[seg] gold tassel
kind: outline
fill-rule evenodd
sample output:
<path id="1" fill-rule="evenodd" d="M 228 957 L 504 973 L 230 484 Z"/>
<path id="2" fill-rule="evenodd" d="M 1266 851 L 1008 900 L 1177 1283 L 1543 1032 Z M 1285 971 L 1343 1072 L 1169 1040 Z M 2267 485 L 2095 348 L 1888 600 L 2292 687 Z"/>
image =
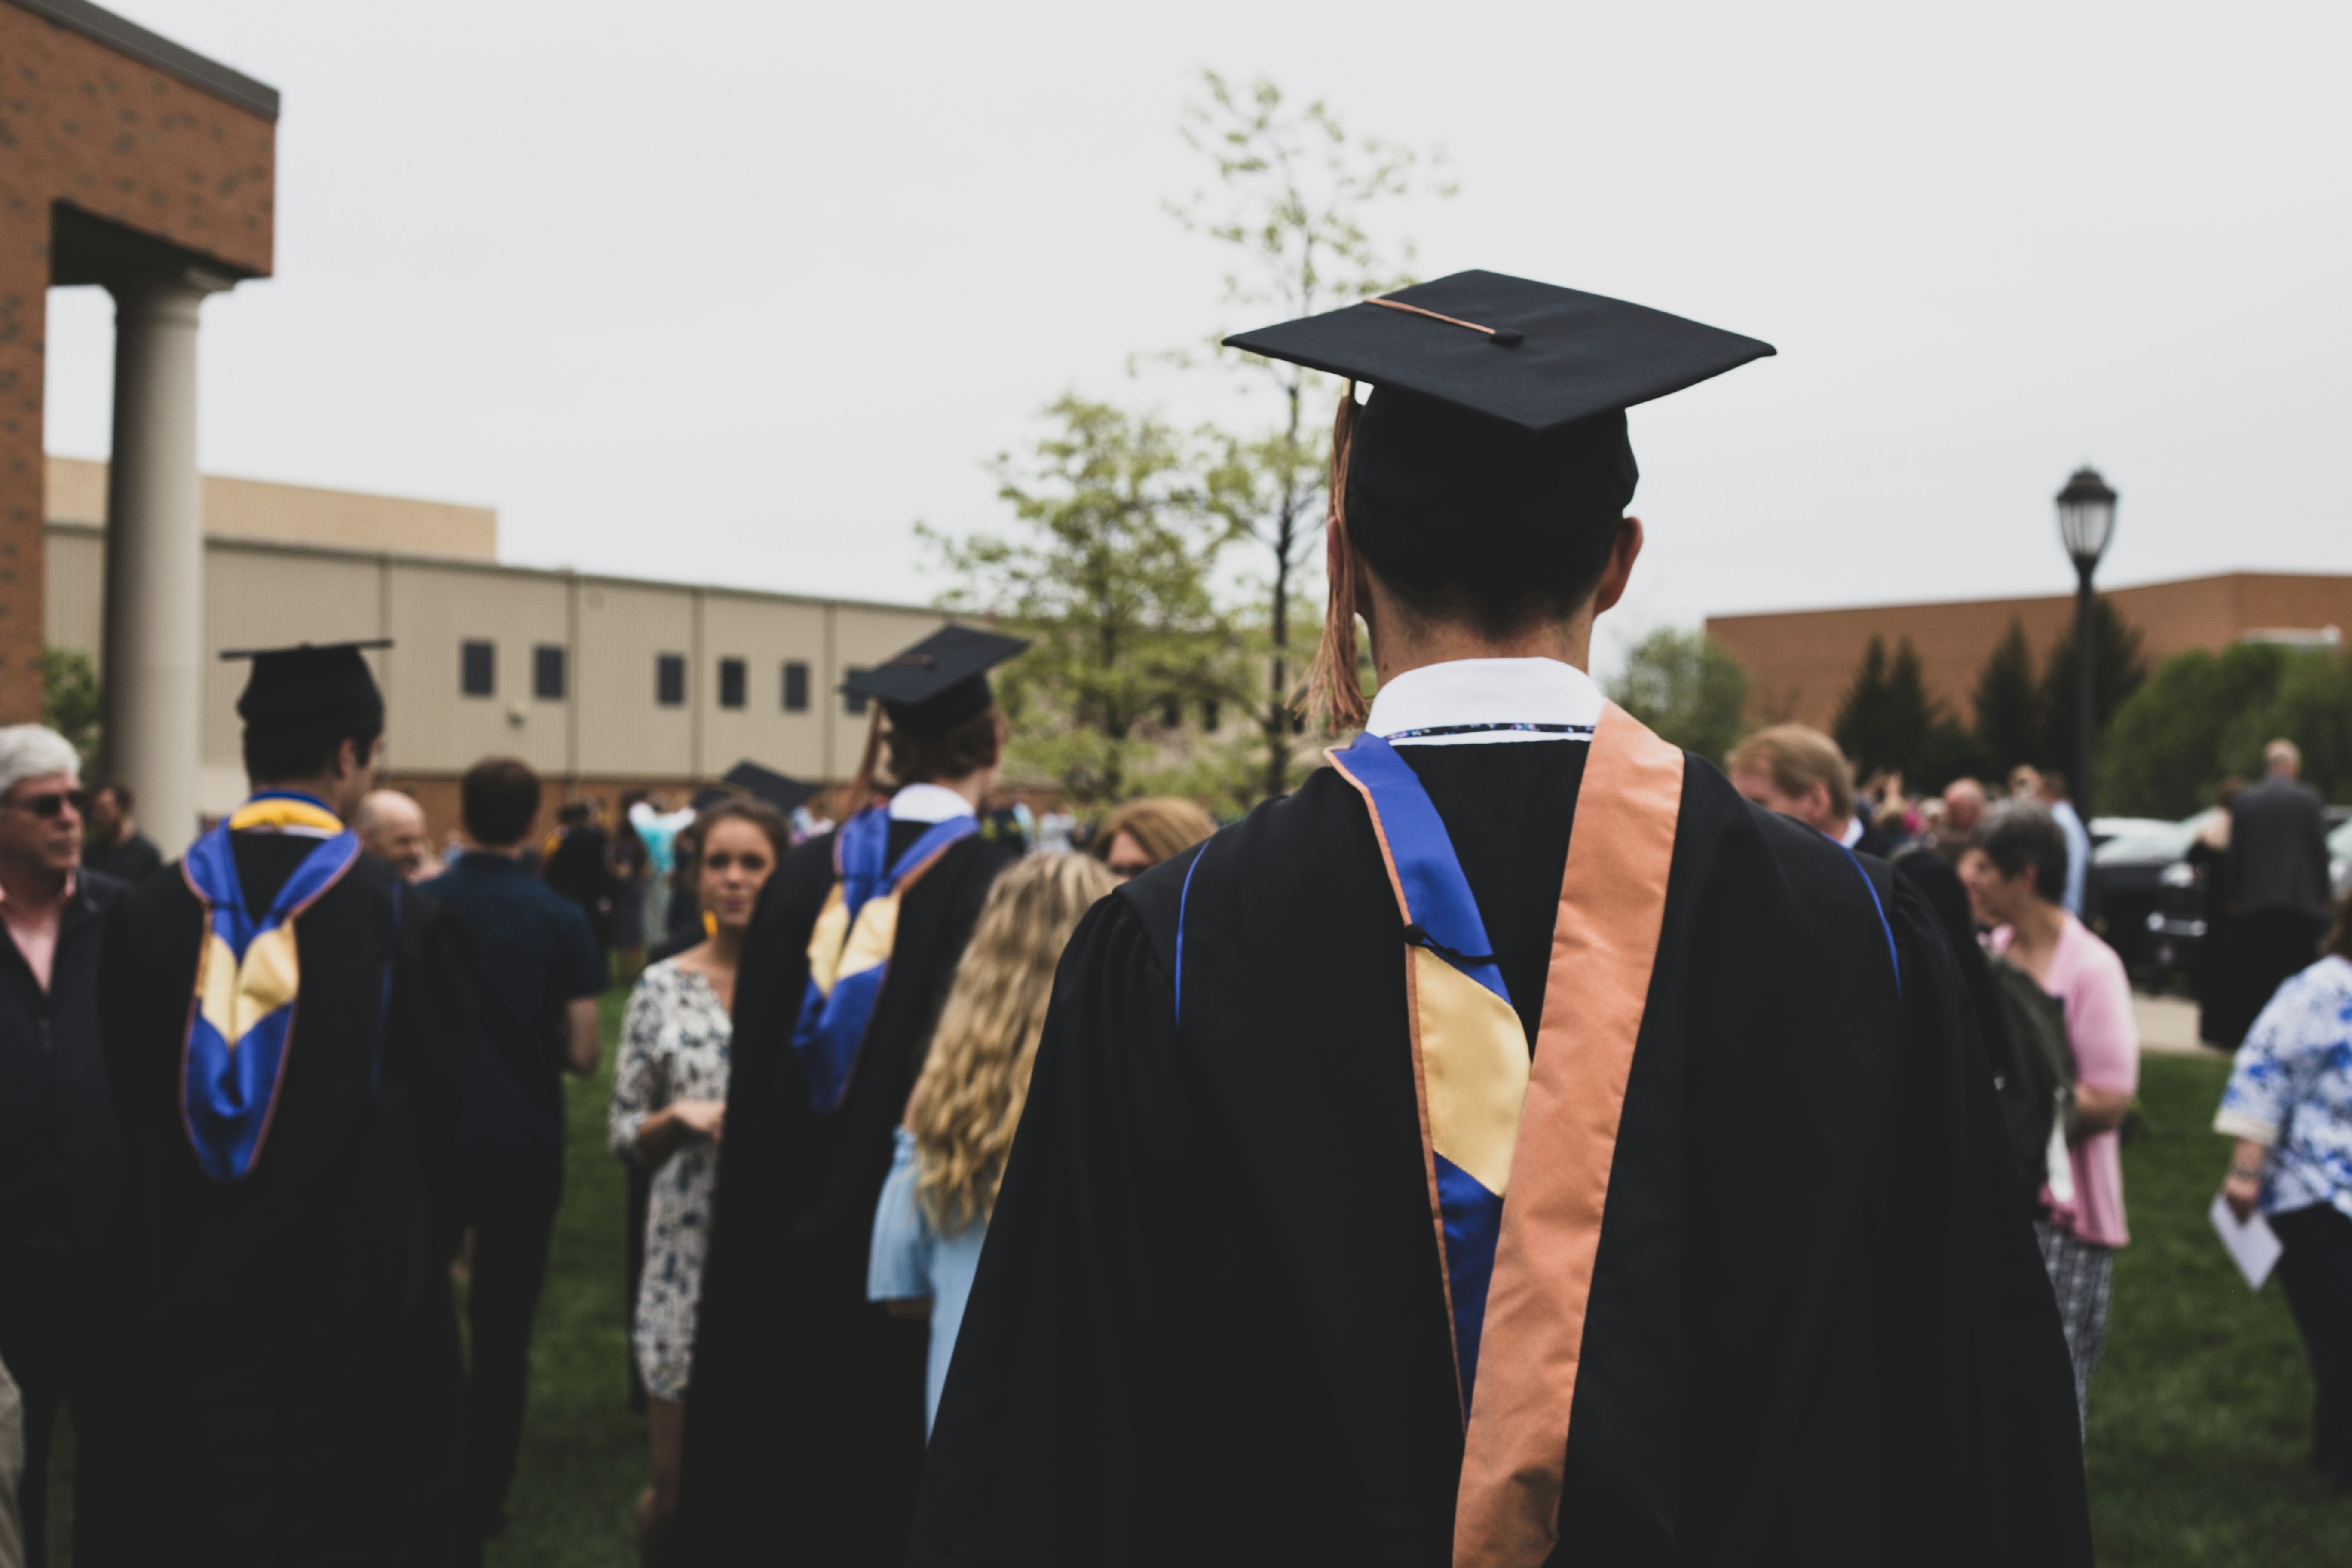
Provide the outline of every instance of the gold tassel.
<path id="1" fill-rule="evenodd" d="M 1360 728 L 1369 715 L 1358 670 L 1356 622 L 1362 571 L 1347 535 L 1344 502 L 1349 450 L 1357 412 L 1354 382 L 1348 381 L 1335 415 L 1327 498 L 1327 603 L 1325 621 L 1318 653 L 1295 700 L 1307 716 L 1331 731 Z"/>

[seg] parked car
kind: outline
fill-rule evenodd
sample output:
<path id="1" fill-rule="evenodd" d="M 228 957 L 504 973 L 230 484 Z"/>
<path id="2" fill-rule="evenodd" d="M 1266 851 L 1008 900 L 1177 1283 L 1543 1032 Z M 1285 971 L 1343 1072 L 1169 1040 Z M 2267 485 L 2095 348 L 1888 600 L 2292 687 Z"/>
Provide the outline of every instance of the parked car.
<path id="1" fill-rule="evenodd" d="M 2209 926 L 2208 863 L 2188 853 L 2201 827 L 2221 814 L 2218 806 L 2176 824 L 2129 819 L 2099 819 L 2120 825 L 2094 852 L 2092 875 L 2099 889 L 2102 932 L 2144 984 L 2158 984 L 2187 973 Z M 2326 807 L 2332 891 L 2338 900 L 2352 892 L 2352 806 Z"/>
<path id="2" fill-rule="evenodd" d="M 2189 852 L 2200 830 L 2221 815 L 2217 806 L 2178 822 L 2142 818 L 2095 818 L 2091 827 L 2095 842 L 2089 878 L 2095 925 L 2142 984 L 2158 985 L 2185 972 L 2191 953 L 2205 931 L 2200 868 L 2189 860 Z"/>

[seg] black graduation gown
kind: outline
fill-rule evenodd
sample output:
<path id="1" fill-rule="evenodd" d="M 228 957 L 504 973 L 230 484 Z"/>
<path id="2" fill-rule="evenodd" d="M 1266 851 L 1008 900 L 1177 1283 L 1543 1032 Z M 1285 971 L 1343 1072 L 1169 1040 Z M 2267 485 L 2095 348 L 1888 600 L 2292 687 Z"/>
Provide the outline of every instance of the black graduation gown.
<path id="1" fill-rule="evenodd" d="M 127 1163 L 112 1247 L 122 1281 L 125 1423 L 140 1436 L 122 1454 L 124 1494 L 138 1500 L 124 1527 L 120 1563 L 414 1563 L 451 1453 L 455 1333 L 446 1286 L 428 1267 L 422 1165 L 450 1136 L 470 1037 L 469 951 L 462 924 L 424 893 L 402 888 L 394 928 L 394 872 L 365 855 L 295 923 L 300 988 L 279 1098 L 254 1168 L 237 1182 L 215 1182 L 198 1167 L 181 1119 L 182 1054 L 203 931 L 203 910 L 176 864 L 122 896 L 113 908 L 101 969 L 102 1036 Z M 249 905 L 265 902 L 316 841 L 294 836 L 238 834 L 234 849 Z"/>
<path id="2" fill-rule="evenodd" d="M 893 956 L 843 1103 L 829 1116 L 814 1114 L 791 1037 L 807 983 L 806 944 L 834 879 L 830 834 L 795 847 L 777 868 L 747 936 L 734 1014 L 728 1104 L 688 1393 L 678 1526 L 683 1560 L 697 1563 L 891 1564 L 902 1560 L 923 1458 L 926 1324 L 894 1318 L 865 1298 L 872 1220 L 899 1123 L 956 966 L 992 882 L 1014 857 L 977 836 L 954 844 L 902 897 Z M 929 825 L 893 823 L 889 853 L 902 853 Z"/>
<path id="3" fill-rule="evenodd" d="M 1364 805 L 1328 769 L 1205 845 L 1130 883 L 1087 915 L 1061 965 L 1053 1009 L 933 1436 L 911 1561 L 921 1564 L 1449 1563 L 1464 1436 L 1412 1073 L 1400 919 Z M 2090 1561 L 2078 1437 L 2066 1353 L 1951 952 L 1916 889 L 1819 835 L 1743 802 L 1714 768 L 1693 757 L 1685 769 L 1659 947 L 1630 1072 L 1587 1310 L 1553 1563 L 2074 1563 Z M 1551 925 L 1581 763 L 1572 742 L 1402 749 L 1446 824 L 1524 1020 L 1541 971 L 1528 944 Z M 1885 902 L 1904 985 L 1891 984 L 1889 942 L 1856 864 Z M 1183 1023 L 1175 1020 L 1176 925 L 1184 905 Z"/>

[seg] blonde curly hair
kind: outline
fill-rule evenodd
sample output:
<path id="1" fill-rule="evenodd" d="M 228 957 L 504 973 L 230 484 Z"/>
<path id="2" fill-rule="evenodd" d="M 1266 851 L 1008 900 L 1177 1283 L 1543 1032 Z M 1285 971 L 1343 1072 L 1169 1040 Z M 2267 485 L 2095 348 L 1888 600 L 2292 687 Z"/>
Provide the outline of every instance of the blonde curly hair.
<path id="1" fill-rule="evenodd" d="M 1045 854 L 1024 858 L 992 886 L 963 954 L 907 1111 L 918 1151 L 917 1201 L 936 1231 L 950 1236 L 990 1217 L 1023 1108 L 1060 956 L 1079 920 L 1097 900 L 1116 889 L 1118 880 L 1101 861 L 1081 854 Z"/>

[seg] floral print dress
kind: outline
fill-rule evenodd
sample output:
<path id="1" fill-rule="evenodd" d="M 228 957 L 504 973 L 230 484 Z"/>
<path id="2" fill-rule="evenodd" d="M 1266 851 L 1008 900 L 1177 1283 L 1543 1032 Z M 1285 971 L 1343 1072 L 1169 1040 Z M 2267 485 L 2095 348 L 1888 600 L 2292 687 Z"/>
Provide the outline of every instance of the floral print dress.
<path id="1" fill-rule="evenodd" d="M 2264 1215 L 2281 1215 L 2324 1204 L 2352 1215 L 2352 962 L 2331 954 L 2285 982 L 2261 1013 L 2240 1048 L 2214 1126 L 2217 1132 L 2269 1144 L 2258 1205 Z"/>
<path id="2" fill-rule="evenodd" d="M 639 1163 L 635 1136 L 648 1116 L 679 1100 L 726 1100 L 732 1021 L 706 978 L 679 966 L 674 958 L 647 967 L 630 998 L 622 1034 L 609 1121 L 609 1142 L 616 1156 Z M 697 1311 L 708 1241 L 718 1150 L 709 1140 L 688 1136 L 654 1171 L 646 1221 L 644 1270 L 635 1310 L 634 1347 L 640 1375 L 649 1394 L 673 1402 L 682 1398 L 688 1384 Z"/>

